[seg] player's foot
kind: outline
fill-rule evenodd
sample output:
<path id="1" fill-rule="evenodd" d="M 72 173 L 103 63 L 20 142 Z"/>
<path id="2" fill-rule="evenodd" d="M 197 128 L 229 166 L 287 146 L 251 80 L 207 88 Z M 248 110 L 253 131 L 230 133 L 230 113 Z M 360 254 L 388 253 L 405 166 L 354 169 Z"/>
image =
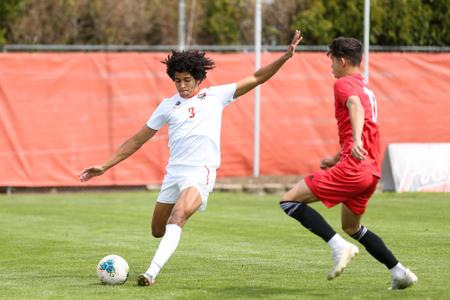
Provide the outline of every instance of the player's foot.
<path id="1" fill-rule="evenodd" d="M 391 290 L 404 289 L 412 286 L 416 284 L 418 280 L 417 276 L 411 271 L 407 268 L 406 268 L 404 272 L 401 276 L 393 276 L 392 279 L 391 287 L 389 289 Z"/>
<path id="2" fill-rule="evenodd" d="M 140 286 L 150 286 L 154 284 L 154 278 L 146 273 L 143 273 L 137 277 L 137 284 Z"/>
<path id="3" fill-rule="evenodd" d="M 347 265 L 359 252 L 359 251 L 358 247 L 350 243 L 348 243 L 348 245 L 338 250 L 333 252 L 333 258 L 334 264 L 333 268 L 326 278 L 329 280 L 331 280 L 342 274 L 342 273 Z"/>

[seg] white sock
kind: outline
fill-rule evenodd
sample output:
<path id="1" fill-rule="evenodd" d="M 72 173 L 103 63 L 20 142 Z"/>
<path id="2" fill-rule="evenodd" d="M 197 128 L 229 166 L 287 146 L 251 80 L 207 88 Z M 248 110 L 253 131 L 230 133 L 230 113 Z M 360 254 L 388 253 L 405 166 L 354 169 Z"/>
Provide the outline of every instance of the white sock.
<path id="1" fill-rule="evenodd" d="M 338 234 L 337 233 L 327 242 L 333 251 L 333 252 L 342 248 L 348 245 L 348 242 L 344 239 Z"/>
<path id="2" fill-rule="evenodd" d="M 404 276 L 406 268 L 399 262 L 397 265 L 390 269 L 391 275 L 393 277 L 400 277 Z"/>
<path id="3" fill-rule="evenodd" d="M 151 276 L 155 279 L 161 269 L 175 251 L 179 243 L 181 235 L 182 228 L 175 224 L 167 224 L 165 233 L 159 244 L 158 248 L 148 269 L 145 273 Z"/>

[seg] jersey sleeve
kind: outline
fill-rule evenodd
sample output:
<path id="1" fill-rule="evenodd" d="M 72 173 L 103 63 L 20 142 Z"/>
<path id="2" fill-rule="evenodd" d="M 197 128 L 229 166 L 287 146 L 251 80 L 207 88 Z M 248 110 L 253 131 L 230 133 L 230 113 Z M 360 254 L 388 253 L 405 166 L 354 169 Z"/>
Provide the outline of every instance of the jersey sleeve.
<path id="1" fill-rule="evenodd" d="M 236 83 L 231 83 L 229 84 L 228 84 L 216 86 L 211 87 L 211 91 L 219 98 L 223 106 L 226 106 L 235 100 L 234 99 L 233 97 L 236 91 L 237 86 Z"/>
<path id="2" fill-rule="evenodd" d="M 158 106 L 152 114 L 146 124 L 149 128 L 156 130 L 158 130 L 166 123 L 167 123 L 168 118 L 167 117 L 167 100 L 163 100 Z"/>
<path id="3" fill-rule="evenodd" d="M 350 96 L 354 95 L 358 95 L 358 91 L 356 86 L 350 81 L 346 80 L 337 80 L 334 85 L 334 91 L 335 97 L 338 101 L 340 103 L 344 106 L 346 105 L 346 102 Z"/>

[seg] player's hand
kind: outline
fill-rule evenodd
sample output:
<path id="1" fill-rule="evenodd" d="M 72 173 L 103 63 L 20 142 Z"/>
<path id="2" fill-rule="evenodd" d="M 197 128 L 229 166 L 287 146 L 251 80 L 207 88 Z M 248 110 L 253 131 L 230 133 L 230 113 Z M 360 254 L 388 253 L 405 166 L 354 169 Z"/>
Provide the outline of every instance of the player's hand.
<path id="1" fill-rule="evenodd" d="M 329 158 L 325 158 L 320 161 L 320 168 L 325 170 L 326 169 L 333 167 L 337 162 L 336 158 L 334 157 L 327 157 Z"/>
<path id="2" fill-rule="evenodd" d="M 301 36 L 301 31 L 297 30 L 296 30 L 290 45 L 288 49 L 286 54 L 288 58 L 292 57 L 294 53 L 297 46 L 303 38 L 302 34 Z"/>
<path id="3" fill-rule="evenodd" d="M 352 156 L 357 159 L 360 160 L 364 160 L 367 158 L 365 157 L 368 153 L 366 149 L 364 149 L 362 140 L 358 139 L 360 140 L 355 141 L 352 147 Z"/>
<path id="4" fill-rule="evenodd" d="M 82 170 L 78 175 L 81 182 L 85 182 L 89 180 L 93 177 L 102 175 L 106 170 L 101 166 L 92 166 Z"/>

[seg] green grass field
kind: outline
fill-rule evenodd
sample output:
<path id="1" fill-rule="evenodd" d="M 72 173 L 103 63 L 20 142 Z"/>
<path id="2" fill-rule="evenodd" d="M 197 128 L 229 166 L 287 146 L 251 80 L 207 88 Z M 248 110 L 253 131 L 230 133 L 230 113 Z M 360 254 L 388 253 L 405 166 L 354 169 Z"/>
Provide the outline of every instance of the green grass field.
<path id="1" fill-rule="evenodd" d="M 361 253 L 349 266 L 342 276 L 333 281 L 327 281 L 325 277 L 331 266 L 331 252 L 326 244 L 288 217 L 278 208 L 278 196 L 259 196 L 243 194 L 212 193 L 206 212 L 195 214 L 185 227 L 179 247 L 158 277 L 155 285 L 150 288 L 136 286 L 135 279 L 139 273 L 145 271 L 160 240 L 151 237 L 150 230 L 151 215 L 156 195 L 148 192 L 109 193 L 34 194 L 0 195 L 0 299 L 267 299 L 450 299 L 449 285 L 450 265 L 449 194 L 432 193 L 428 194 L 376 194 L 371 201 L 364 222 L 367 227 L 380 235 L 398 258 L 419 276 L 419 284 L 413 288 L 401 291 L 388 291 L 390 273 L 361 247 Z M 117 254 L 125 257 L 130 266 L 130 278 L 123 286 L 106 286 L 99 283 L 95 271 L 98 260 L 107 254 Z M 326 209 L 319 203 L 312 206 L 320 211 L 341 234 L 339 219 L 340 208 Z"/>

